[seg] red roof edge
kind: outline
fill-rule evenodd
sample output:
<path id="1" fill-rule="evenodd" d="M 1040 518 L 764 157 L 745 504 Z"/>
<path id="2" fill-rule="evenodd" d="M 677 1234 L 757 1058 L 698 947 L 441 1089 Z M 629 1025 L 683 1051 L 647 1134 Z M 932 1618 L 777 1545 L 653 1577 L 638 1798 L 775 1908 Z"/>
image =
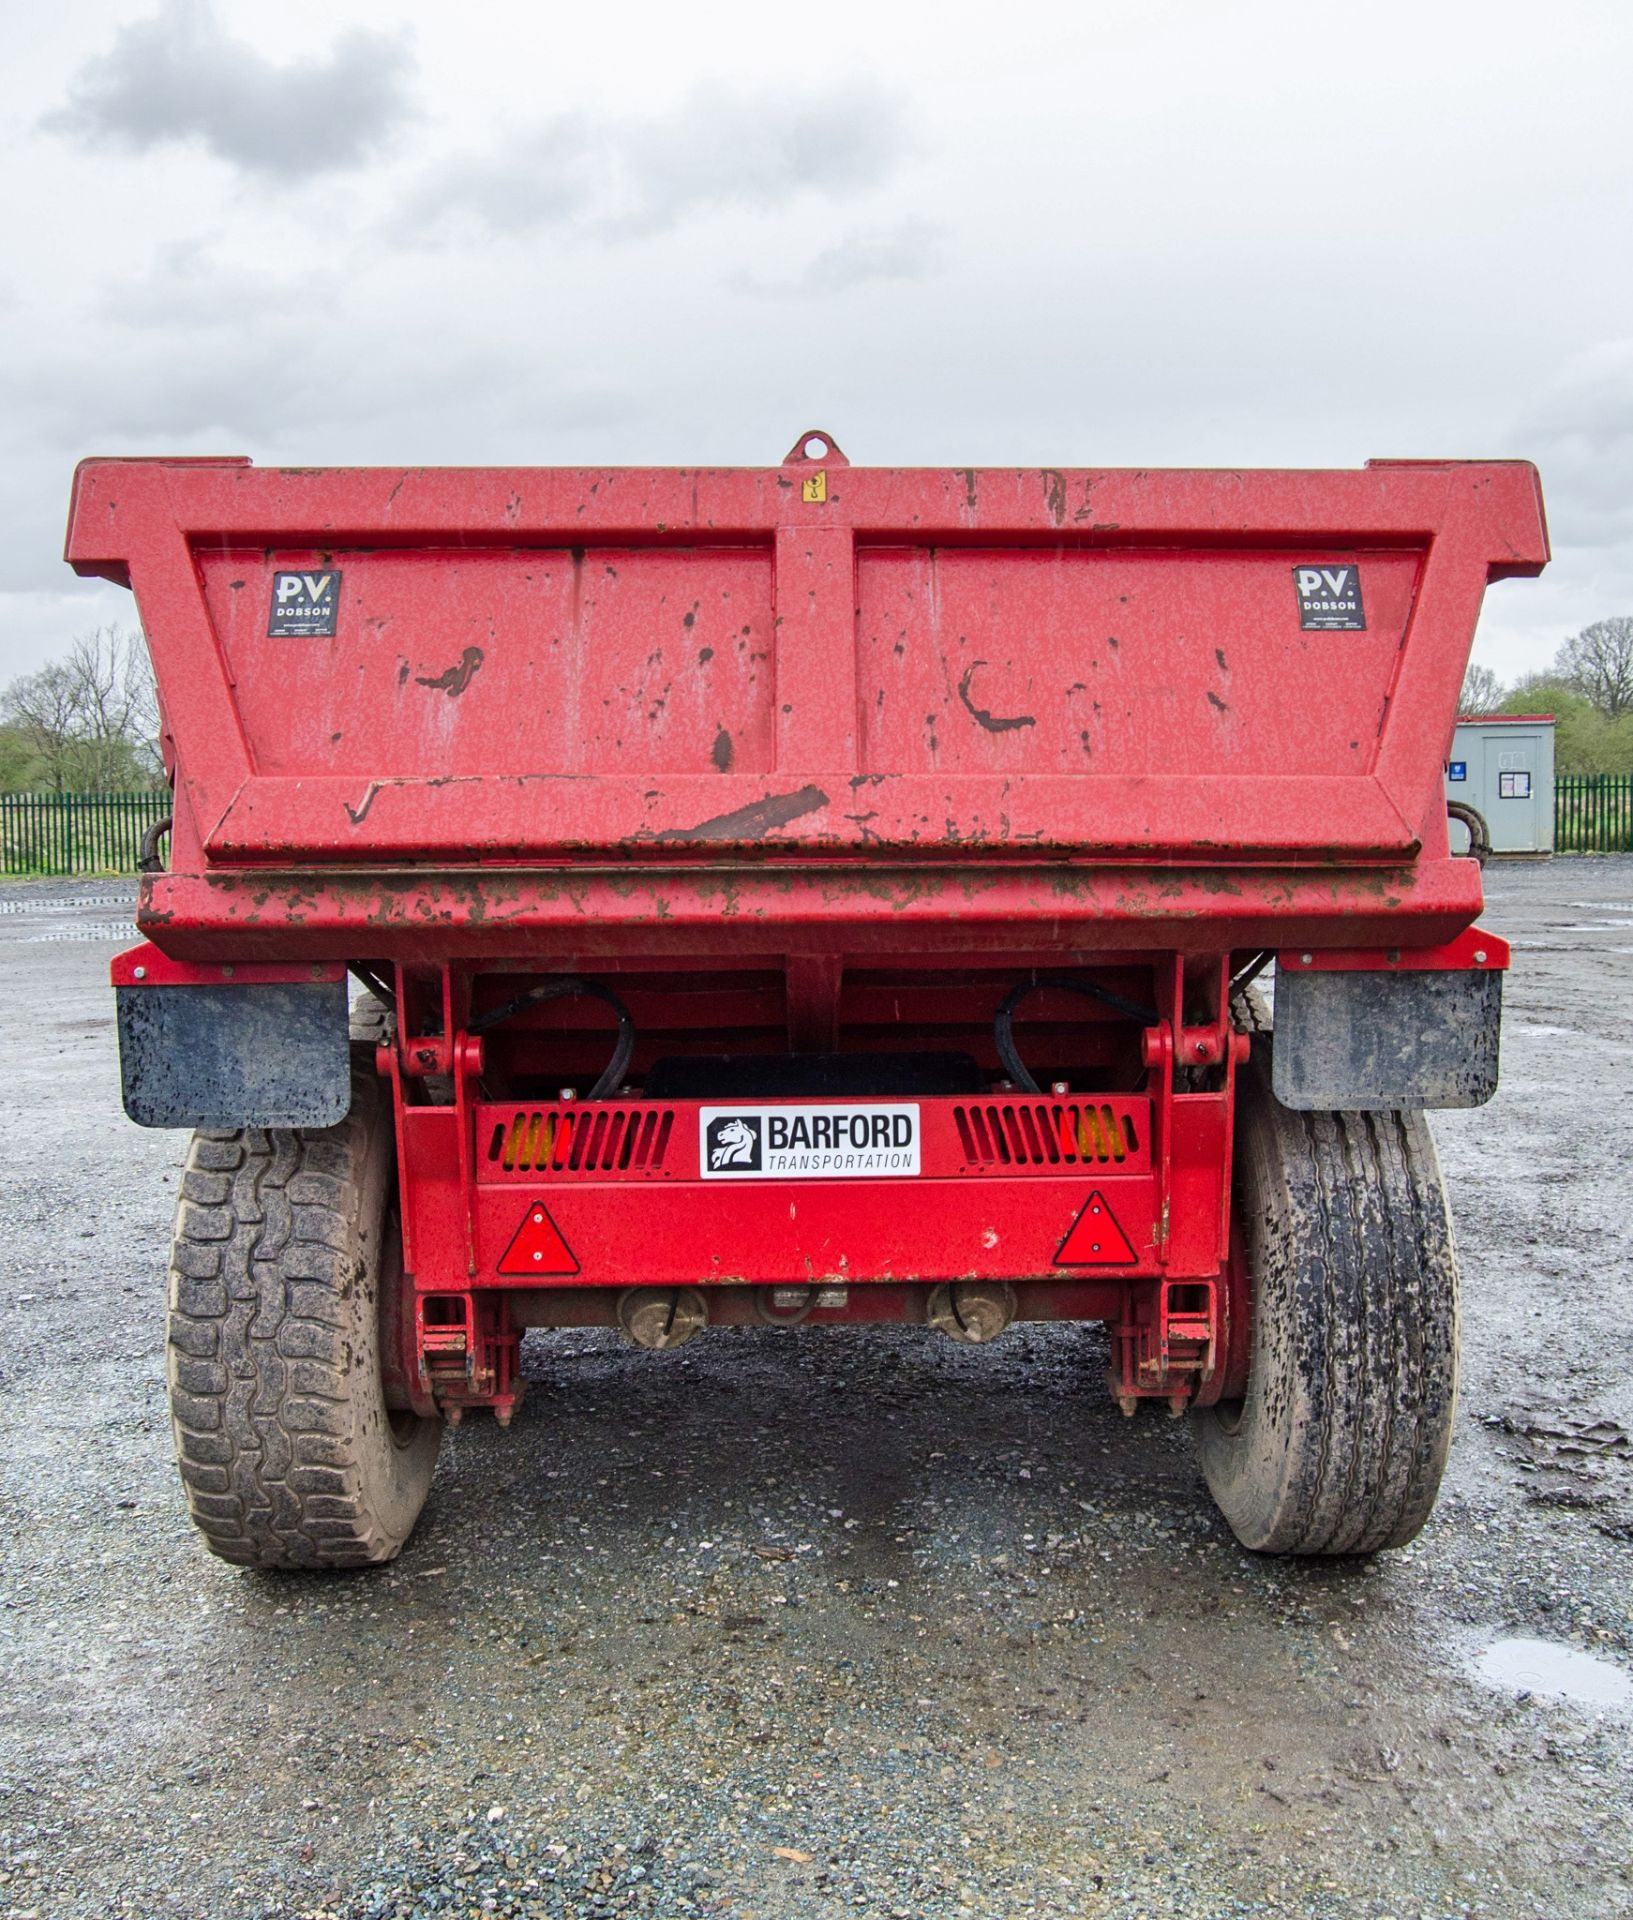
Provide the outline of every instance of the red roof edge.
<path id="1" fill-rule="evenodd" d="M 1458 714 L 1457 725 L 1482 724 L 1556 724 L 1556 715 L 1549 714 Z"/>

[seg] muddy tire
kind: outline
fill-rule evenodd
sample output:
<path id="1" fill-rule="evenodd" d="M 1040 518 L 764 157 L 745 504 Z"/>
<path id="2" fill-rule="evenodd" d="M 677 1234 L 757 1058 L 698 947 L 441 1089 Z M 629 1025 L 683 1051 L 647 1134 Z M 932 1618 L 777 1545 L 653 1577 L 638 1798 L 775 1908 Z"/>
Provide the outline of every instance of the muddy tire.
<path id="1" fill-rule="evenodd" d="M 1240 1542 L 1254 1551 L 1295 1554 L 1363 1554 L 1405 1544 L 1416 1535 L 1433 1507 L 1448 1450 L 1455 1411 L 1458 1356 L 1458 1278 L 1449 1211 L 1431 1136 L 1420 1112 L 1296 1113 L 1281 1106 L 1270 1091 L 1270 1037 L 1261 1004 L 1241 1010 L 1240 1024 L 1254 1034 L 1252 1056 L 1239 1081 L 1234 1198 L 1247 1249 L 1254 1318 L 1248 1382 L 1243 1400 L 1195 1413 L 1192 1425 L 1206 1484 Z"/>
<path id="2" fill-rule="evenodd" d="M 382 1260 L 391 1258 L 394 1142 L 389 1100 L 374 1069 L 372 1044 L 353 1044 L 351 1111 L 331 1129 L 198 1131 L 188 1152 L 172 1247 L 168 1358 L 170 1401 L 179 1465 L 191 1516 L 215 1555 L 261 1568 L 344 1567 L 388 1562 L 401 1550 L 426 1499 L 438 1450 L 441 1422 L 389 1411 L 382 1392 L 379 1343 Z"/>

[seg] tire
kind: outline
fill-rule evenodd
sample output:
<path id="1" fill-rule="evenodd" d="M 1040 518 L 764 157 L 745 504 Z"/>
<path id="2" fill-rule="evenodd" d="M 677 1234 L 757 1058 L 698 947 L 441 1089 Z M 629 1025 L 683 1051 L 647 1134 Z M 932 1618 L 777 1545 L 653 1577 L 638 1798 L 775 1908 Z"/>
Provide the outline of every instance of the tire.
<path id="1" fill-rule="evenodd" d="M 1239 1010 L 1239 1024 L 1254 1034 L 1251 1058 L 1238 1080 L 1234 1199 L 1245 1242 L 1253 1304 L 1251 1355 L 1244 1398 L 1192 1414 L 1191 1423 L 1206 1484 L 1239 1541 L 1253 1551 L 1284 1554 L 1364 1554 L 1409 1543 L 1430 1515 L 1442 1476 L 1455 1415 L 1458 1360 L 1458 1275 L 1449 1210 L 1432 1140 L 1421 1112 L 1299 1113 L 1282 1107 L 1271 1093 L 1269 1025 L 1256 996 Z"/>
<path id="2" fill-rule="evenodd" d="M 379 1346 L 382 1256 L 391 1257 L 394 1143 L 391 1109 L 374 1068 L 372 1041 L 353 1044 L 351 1110 L 334 1128 L 195 1132 L 187 1157 L 172 1249 L 168 1360 L 171 1411 L 181 1476 L 191 1516 L 213 1554 L 259 1568 L 347 1567 L 384 1563 L 399 1554 L 427 1498 L 440 1441 L 441 1422 L 388 1411 L 382 1389 Z"/>

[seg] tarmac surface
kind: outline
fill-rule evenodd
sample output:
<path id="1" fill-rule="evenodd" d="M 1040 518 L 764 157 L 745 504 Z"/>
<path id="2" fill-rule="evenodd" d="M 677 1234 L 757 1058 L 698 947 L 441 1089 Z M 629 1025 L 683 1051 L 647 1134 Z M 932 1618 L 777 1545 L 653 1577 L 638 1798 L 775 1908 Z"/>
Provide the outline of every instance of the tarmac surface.
<path id="1" fill-rule="evenodd" d="M 1633 858 L 1493 866 L 1485 924 L 1514 938 L 1500 1094 L 1485 1110 L 1435 1117 L 1464 1257 L 1464 1394 L 1451 1465 L 1437 1514 L 1413 1548 L 1369 1562 L 1285 1563 L 1241 1552 L 1209 1504 L 1183 1430 L 1152 1409 L 1125 1423 L 1105 1394 L 1099 1330 L 1029 1327 L 977 1351 L 905 1330 L 712 1331 L 673 1355 L 633 1352 L 603 1333 L 528 1336 L 529 1396 L 508 1435 L 480 1418 L 447 1435 L 426 1516 L 396 1565 L 351 1577 L 259 1576 L 213 1562 L 190 1530 L 175 1479 L 163 1383 L 165 1261 L 183 1137 L 136 1130 L 120 1114 L 108 956 L 128 940 L 129 886 L 54 882 L 0 887 L 0 1153 L 0 1916 L 171 1915 L 272 1920 L 462 1915 L 835 1916 L 1338 1916 L 1552 1920 L 1633 1912 Z"/>

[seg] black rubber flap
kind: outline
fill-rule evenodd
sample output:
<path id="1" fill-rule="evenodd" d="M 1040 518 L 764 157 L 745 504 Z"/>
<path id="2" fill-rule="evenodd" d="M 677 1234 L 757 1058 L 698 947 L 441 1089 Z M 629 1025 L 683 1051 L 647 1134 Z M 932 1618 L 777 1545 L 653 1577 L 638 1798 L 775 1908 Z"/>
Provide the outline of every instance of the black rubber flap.
<path id="1" fill-rule="evenodd" d="M 129 1118 L 146 1127 L 321 1127 L 338 1123 L 348 1110 L 350 1093 L 347 986 L 340 982 L 123 987 L 116 990 L 124 1106 Z"/>
<path id="2" fill-rule="evenodd" d="M 1497 1086 L 1502 975 L 1495 972 L 1284 971 L 1276 976 L 1272 1082 L 1276 1098 L 1291 1109 L 1320 1111 L 1474 1107 L 1489 1099 Z"/>

